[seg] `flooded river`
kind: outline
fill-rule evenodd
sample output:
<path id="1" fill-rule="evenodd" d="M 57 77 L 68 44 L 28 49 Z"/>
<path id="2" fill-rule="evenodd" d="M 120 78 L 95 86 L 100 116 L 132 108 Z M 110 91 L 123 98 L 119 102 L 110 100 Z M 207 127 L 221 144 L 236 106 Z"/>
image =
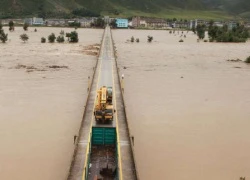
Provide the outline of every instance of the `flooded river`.
<path id="1" fill-rule="evenodd" d="M 185 180 L 238 180 L 240 176 L 250 178 L 250 84 L 250 66 L 242 62 L 228 62 L 227 59 L 244 59 L 250 55 L 250 43 L 238 44 L 196 42 L 197 37 L 190 32 L 186 36 L 183 43 L 179 43 L 181 33 L 176 35 L 170 34 L 166 31 L 120 30 L 114 30 L 113 34 L 117 49 L 120 73 L 125 75 L 125 95 L 127 114 L 131 129 L 131 133 L 135 138 L 135 149 L 136 159 L 140 176 L 144 180 L 160 179 Z M 131 43 L 126 41 L 133 36 L 140 39 L 140 43 Z M 147 43 L 147 35 L 154 36 L 153 43 Z"/>
<path id="2" fill-rule="evenodd" d="M 67 176 L 74 147 L 73 136 L 78 133 L 86 100 L 88 81 L 88 76 L 91 76 L 96 62 L 96 57 L 88 46 L 100 42 L 104 30 L 82 29 L 78 29 L 80 42 L 76 44 L 71 44 L 67 43 L 61 44 L 56 43 L 52 44 L 40 44 L 41 37 L 46 37 L 53 32 L 58 36 L 62 28 L 37 28 L 38 32 L 34 32 L 34 28 L 29 28 L 28 34 L 30 39 L 27 43 L 23 43 L 19 38 L 20 34 L 25 33 L 21 27 L 14 32 L 8 32 L 10 40 L 5 44 L 0 43 L 0 143 L 0 180 L 29 180 L 33 179 L 40 180 L 65 180 Z M 64 28 L 65 33 L 74 30 Z"/>

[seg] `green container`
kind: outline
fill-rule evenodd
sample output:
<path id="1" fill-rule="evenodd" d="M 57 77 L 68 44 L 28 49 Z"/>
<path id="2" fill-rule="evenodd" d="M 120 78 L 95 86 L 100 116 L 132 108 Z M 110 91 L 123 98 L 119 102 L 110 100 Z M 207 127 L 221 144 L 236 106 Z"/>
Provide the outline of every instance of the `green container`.
<path id="1" fill-rule="evenodd" d="M 113 127 L 92 127 L 92 145 L 116 145 L 116 129 Z"/>

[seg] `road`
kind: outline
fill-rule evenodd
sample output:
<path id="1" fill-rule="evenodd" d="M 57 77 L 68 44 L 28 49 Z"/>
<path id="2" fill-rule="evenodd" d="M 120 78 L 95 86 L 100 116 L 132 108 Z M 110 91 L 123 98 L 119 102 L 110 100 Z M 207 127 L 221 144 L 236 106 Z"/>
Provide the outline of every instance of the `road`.
<path id="1" fill-rule="evenodd" d="M 67 180 L 84 180 L 85 169 L 87 166 L 88 151 L 89 147 L 91 128 L 93 126 L 101 126 L 95 123 L 93 112 L 94 108 L 94 104 L 96 97 L 96 93 L 99 88 L 103 86 L 113 87 L 113 105 L 117 112 L 114 119 L 112 124 L 104 126 L 112 126 L 117 128 L 117 140 L 119 148 L 118 149 L 118 158 L 120 170 L 120 180 L 137 180 L 135 165 L 131 147 L 130 140 L 129 130 L 127 125 L 127 121 L 120 86 L 120 81 L 118 75 L 114 53 L 113 44 L 111 36 L 111 31 L 109 27 L 105 28 L 101 49 L 95 74 L 94 74 L 92 86 L 91 86 L 87 103 L 84 113 L 81 127 L 79 131 L 79 137 L 77 143 L 74 157 L 70 168 L 69 173 Z"/>

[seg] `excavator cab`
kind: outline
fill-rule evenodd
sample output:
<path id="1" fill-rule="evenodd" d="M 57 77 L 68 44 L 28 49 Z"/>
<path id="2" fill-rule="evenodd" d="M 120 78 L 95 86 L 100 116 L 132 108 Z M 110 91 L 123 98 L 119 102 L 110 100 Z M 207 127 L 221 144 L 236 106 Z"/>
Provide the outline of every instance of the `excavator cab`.
<path id="1" fill-rule="evenodd" d="M 101 123 L 106 123 L 111 121 L 113 120 L 113 116 L 114 112 L 112 102 L 112 87 L 108 87 L 104 86 L 100 88 L 101 89 L 97 91 L 97 96 L 95 105 L 95 109 L 94 113 L 96 121 L 103 122 Z"/>
<path id="2" fill-rule="evenodd" d="M 112 87 L 107 87 L 107 101 L 110 103 L 112 103 L 112 96 L 113 90 L 112 92 Z"/>

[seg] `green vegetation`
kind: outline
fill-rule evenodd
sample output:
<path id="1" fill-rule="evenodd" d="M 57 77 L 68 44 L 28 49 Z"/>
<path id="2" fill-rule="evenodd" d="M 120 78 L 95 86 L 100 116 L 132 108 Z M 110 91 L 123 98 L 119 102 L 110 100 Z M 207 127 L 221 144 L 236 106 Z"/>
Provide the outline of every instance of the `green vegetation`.
<path id="1" fill-rule="evenodd" d="M 250 56 L 248 57 L 247 57 L 245 61 L 246 63 L 250 63 Z"/>
<path id="2" fill-rule="evenodd" d="M 0 29 L 0 42 L 1 40 L 3 44 L 4 43 L 8 40 L 8 34 L 4 33 L 4 30 L 2 29 Z"/>
<path id="3" fill-rule="evenodd" d="M 136 41 L 138 44 L 140 42 L 139 38 L 137 38 Z"/>
<path id="4" fill-rule="evenodd" d="M 152 42 L 153 38 L 153 36 L 148 36 L 148 40 L 146 41 L 151 42 Z"/>
<path id="5" fill-rule="evenodd" d="M 77 8 L 79 9 L 74 9 L 72 12 L 72 14 L 76 16 L 89 17 L 99 17 L 100 15 L 100 14 L 85 8 L 79 8 L 81 9 Z"/>
<path id="6" fill-rule="evenodd" d="M 134 42 L 134 37 L 132 36 L 130 41 L 133 42 Z"/>
<path id="7" fill-rule="evenodd" d="M 100 15 L 109 15 L 122 17 L 141 16 L 169 18 L 188 19 L 194 18 L 209 19 L 226 19 L 236 17 L 250 18 L 250 5 L 249 0 L 187 0 L 183 1 L 169 0 L 156 0 L 152 1 L 146 0 L 126 1 L 104 0 L 80 0 L 76 1 L 62 0 L 40 0 L 42 1 L 26 0 L 13 1 L 7 0 L 1 0 L 0 5 L 0 18 L 24 17 L 31 16 L 37 16 L 45 18 L 51 18 L 55 17 L 60 18 L 70 18 L 82 16 L 93 16 L 97 17 Z"/>
<path id="8" fill-rule="evenodd" d="M 11 21 L 9 23 L 9 31 L 14 31 L 14 23 L 15 22 Z"/>
<path id="9" fill-rule="evenodd" d="M 29 38 L 27 34 L 23 33 L 25 34 L 21 34 L 20 37 L 20 39 L 24 42 L 28 41 Z"/>
<path id="10" fill-rule="evenodd" d="M 104 20 L 100 17 L 96 19 L 94 23 L 91 24 L 92 27 L 104 28 L 105 24 Z"/>
<path id="11" fill-rule="evenodd" d="M 213 26 L 213 21 L 210 21 L 208 29 L 208 33 L 210 40 L 210 42 L 216 41 L 217 42 L 246 42 L 249 37 L 249 33 L 247 29 L 243 26 L 245 25 L 241 25 L 238 23 L 233 27 L 231 29 L 226 25 L 225 25 L 222 27 Z"/>
<path id="12" fill-rule="evenodd" d="M 184 40 L 182 39 L 180 39 L 179 42 L 184 42 Z"/>
<path id="13" fill-rule="evenodd" d="M 41 39 L 41 43 L 46 43 L 46 38 L 42 37 Z"/>
<path id="14" fill-rule="evenodd" d="M 66 37 L 67 37 L 69 42 L 73 43 L 77 43 L 79 41 L 78 37 L 78 33 L 75 31 L 70 32 L 72 33 L 66 33 Z"/>
<path id="15" fill-rule="evenodd" d="M 3 26 L 1 22 L 0 23 L 0 30 L 2 30 Z"/>
<path id="16" fill-rule="evenodd" d="M 195 27 L 191 27 L 193 28 L 191 29 L 194 34 L 196 34 L 196 28 Z"/>
<path id="17" fill-rule="evenodd" d="M 63 35 L 65 34 L 63 30 L 61 30 L 60 33 L 61 36 L 65 36 Z"/>
<path id="18" fill-rule="evenodd" d="M 56 41 L 59 43 L 63 43 L 65 41 L 64 36 L 61 36 L 61 35 L 57 37 Z"/>
<path id="19" fill-rule="evenodd" d="M 24 23 L 23 27 L 24 31 L 27 31 L 29 26 L 27 23 Z"/>
<path id="20" fill-rule="evenodd" d="M 117 26 L 116 19 L 115 19 L 111 21 L 109 25 L 111 25 L 109 26 L 113 28 L 117 28 Z"/>
<path id="21" fill-rule="evenodd" d="M 48 40 L 50 43 L 54 43 L 56 38 L 55 34 L 53 32 L 52 34 L 48 36 Z"/>
<path id="22" fill-rule="evenodd" d="M 198 24 L 196 28 L 197 35 L 199 39 L 204 39 L 205 37 L 206 26 L 203 24 Z"/>
<path id="23" fill-rule="evenodd" d="M 76 28 L 81 26 L 81 24 L 77 22 L 71 22 L 73 23 L 69 23 L 70 28 L 71 27 L 75 27 Z"/>

